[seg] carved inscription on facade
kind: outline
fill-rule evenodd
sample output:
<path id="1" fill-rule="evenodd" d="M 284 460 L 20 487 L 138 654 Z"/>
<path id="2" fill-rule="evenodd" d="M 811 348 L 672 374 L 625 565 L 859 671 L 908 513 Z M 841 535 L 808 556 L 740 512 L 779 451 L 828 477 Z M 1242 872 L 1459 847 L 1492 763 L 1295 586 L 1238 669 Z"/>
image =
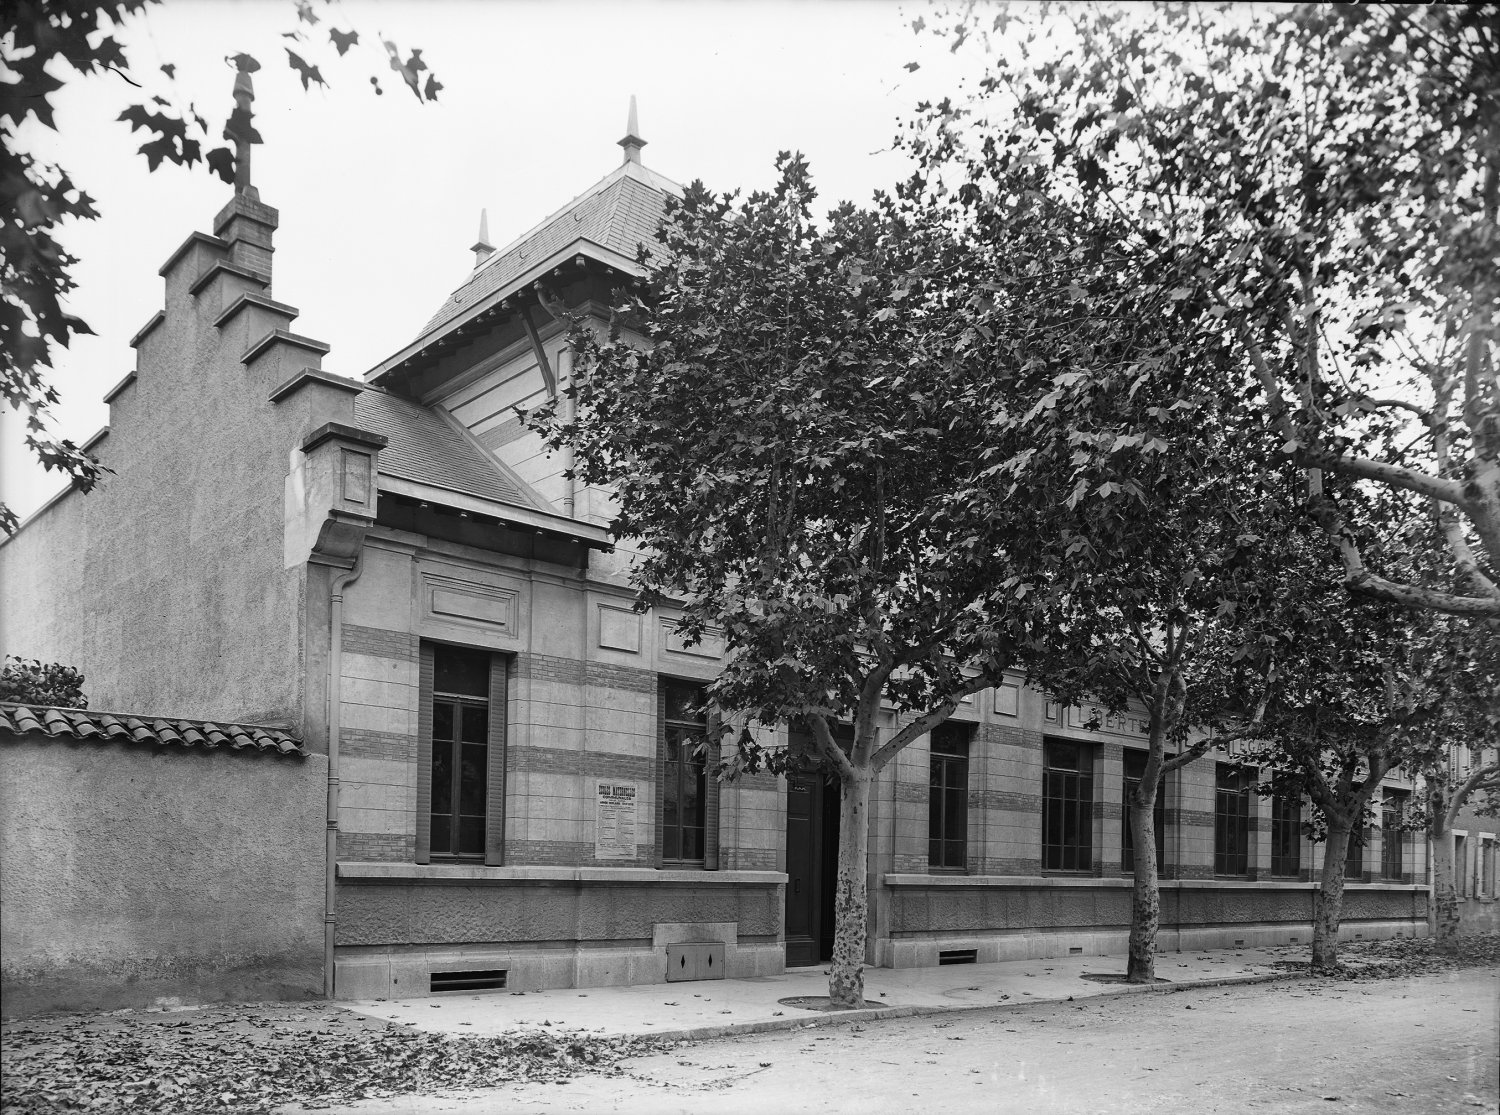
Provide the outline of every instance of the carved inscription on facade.
<path id="1" fill-rule="evenodd" d="M 1146 738 L 1149 734 L 1149 721 L 1143 716 L 1129 713 L 1123 714 L 1106 712 L 1102 707 L 1094 705 L 1070 706 L 1064 711 L 1064 723 L 1071 727 L 1133 738 Z"/>

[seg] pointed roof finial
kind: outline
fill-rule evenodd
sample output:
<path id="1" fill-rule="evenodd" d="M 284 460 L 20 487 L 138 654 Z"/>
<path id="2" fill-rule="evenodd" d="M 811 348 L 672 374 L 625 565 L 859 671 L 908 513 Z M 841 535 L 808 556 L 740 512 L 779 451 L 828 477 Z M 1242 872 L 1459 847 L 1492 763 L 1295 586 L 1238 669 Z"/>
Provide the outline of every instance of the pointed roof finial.
<path id="1" fill-rule="evenodd" d="M 251 178 L 251 145 L 259 139 L 253 128 L 252 105 L 254 94 L 250 70 L 243 64 L 239 64 L 233 90 L 233 98 L 236 106 L 230 123 L 226 128 L 226 137 L 233 140 L 235 147 L 235 194 L 245 196 L 252 200 L 258 200 L 258 190 L 253 186 Z"/>
<path id="2" fill-rule="evenodd" d="M 632 94 L 630 98 L 626 136 L 617 142 L 624 148 L 624 161 L 628 163 L 633 162 L 639 164 L 641 160 L 641 149 L 648 143 L 639 136 L 636 95 Z"/>
<path id="3" fill-rule="evenodd" d="M 494 246 L 490 243 L 487 225 L 487 209 L 482 208 L 481 213 L 478 236 L 475 243 L 471 248 L 475 255 L 475 261 L 474 265 L 476 268 L 495 252 Z"/>

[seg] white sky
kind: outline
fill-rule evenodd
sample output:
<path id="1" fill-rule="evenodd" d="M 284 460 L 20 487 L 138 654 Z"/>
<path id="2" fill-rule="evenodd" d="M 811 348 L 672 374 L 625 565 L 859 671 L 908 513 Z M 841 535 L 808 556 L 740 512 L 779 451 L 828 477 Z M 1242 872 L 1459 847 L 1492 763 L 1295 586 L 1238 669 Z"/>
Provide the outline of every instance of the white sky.
<path id="1" fill-rule="evenodd" d="M 291 328 L 331 344 L 324 368 L 355 377 L 406 343 L 469 271 L 480 208 L 488 207 L 491 242 L 502 247 L 619 164 L 629 95 L 637 94 L 646 165 L 684 184 L 699 177 L 715 190 L 769 186 L 777 151 L 796 148 L 808 156 L 823 202 L 862 201 L 901 178 L 906 166 L 888 147 L 917 100 L 956 92 L 958 64 L 941 43 L 910 28 L 926 4 L 880 0 L 693 2 L 483 2 L 479 0 L 313 0 L 320 24 L 297 24 L 292 0 L 168 0 L 122 34 L 141 94 L 113 74 L 83 80 L 59 71 L 68 86 L 55 98 L 57 135 L 29 122 L 17 141 L 26 149 L 64 166 L 97 203 L 102 219 L 67 226 L 63 244 L 80 259 L 70 308 L 95 329 L 56 361 L 51 380 L 62 394 L 52 431 L 81 443 L 109 421 L 101 396 L 135 366 L 128 340 L 162 304 L 161 263 L 192 231 L 207 231 L 231 191 L 205 170 L 166 166 L 152 174 L 135 151 L 145 136 L 113 121 L 125 105 L 154 93 L 197 103 L 212 124 L 225 118 L 234 75 L 224 57 L 242 50 L 257 57 L 255 118 L 264 142 L 253 150 L 253 177 L 264 202 L 279 209 L 273 296 L 303 311 Z M 64 485 L 33 462 L 21 444 L 22 424 L 8 409 L 0 425 L 0 496 L 23 518 Z M 436 104 L 420 105 L 387 67 L 376 40 L 384 35 L 406 51 L 417 46 L 445 86 Z M 331 88 L 305 93 L 285 61 L 284 44 L 320 63 Z M 359 30 L 361 46 L 340 60 L 326 39 L 329 25 Z M 317 44 L 305 51 L 279 36 L 298 27 Z M 178 66 L 175 84 L 156 74 L 163 61 Z M 373 95 L 369 75 L 380 74 L 385 95 Z"/>

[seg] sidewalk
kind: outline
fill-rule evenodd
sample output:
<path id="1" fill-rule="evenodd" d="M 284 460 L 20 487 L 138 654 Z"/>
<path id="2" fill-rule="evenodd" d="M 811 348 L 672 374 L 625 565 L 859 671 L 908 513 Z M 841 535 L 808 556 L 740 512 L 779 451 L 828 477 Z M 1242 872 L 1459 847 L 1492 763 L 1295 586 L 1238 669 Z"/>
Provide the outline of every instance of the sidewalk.
<path id="1" fill-rule="evenodd" d="M 1038 960 L 901 969 L 866 969 L 865 1010 L 828 1012 L 782 1003 L 786 998 L 827 996 L 827 965 L 789 970 L 780 976 L 611 987 L 465 995 L 392 1001 L 348 1001 L 339 1005 L 369 1017 L 410 1025 L 420 1030 L 457 1035 L 491 1035 L 522 1028 L 584 1030 L 605 1035 L 700 1040 L 737 1034 L 838 1024 L 909 1015 L 988 1009 L 998 1006 L 1231 983 L 1255 983 L 1283 973 L 1275 961 L 1307 958 L 1305 945 L 1160 954 L 1155 987 L 1084 979 L 1089 974 L 1123 977 L 1126 965 L 1124 956 L 1078 956 Z"/>

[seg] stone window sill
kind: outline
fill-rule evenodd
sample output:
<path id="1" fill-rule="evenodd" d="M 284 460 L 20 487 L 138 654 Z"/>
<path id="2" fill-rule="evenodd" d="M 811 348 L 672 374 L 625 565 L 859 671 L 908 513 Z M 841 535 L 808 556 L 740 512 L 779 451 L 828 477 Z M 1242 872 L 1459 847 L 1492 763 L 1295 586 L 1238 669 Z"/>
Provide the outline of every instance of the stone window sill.
<path id="1" fill-rule="evenodd" d="M 1077 887 L 1128 888 L 1133 886 L 1132 878 L 1048 876 L 952 876 L 900 873 L 883 875 L 884 884 L 891 887 L 988 887 L 992 888 Z M 1222 879 L 1190 880 L 1159 880 L 1160 890 L 1193 889 L 1318 890 L 1318 881 L 1304 882 L 1289 878 L 1274 880 Z M 1365 890 L 1378 890 L 1408 892 L 1426 892 L 1426 884 L 1371 883 L 1367 884 L 1347 884 Z"/>
<path id="2" fill-rule="evenodd" d="M 749 870 L 728 870 L 625 868 L 555 866 L 523 866 L 503 867 L 449 863 L 417 864 L 367 862 L 341 862 L 336 866 L 340 880 L 376 882 L 429 882 L 495 884 L 516 883 L 689 884 L 696 886 L 739 885 L 772 886 L 785 884 L 787 877 L 784 872 Z"/>

